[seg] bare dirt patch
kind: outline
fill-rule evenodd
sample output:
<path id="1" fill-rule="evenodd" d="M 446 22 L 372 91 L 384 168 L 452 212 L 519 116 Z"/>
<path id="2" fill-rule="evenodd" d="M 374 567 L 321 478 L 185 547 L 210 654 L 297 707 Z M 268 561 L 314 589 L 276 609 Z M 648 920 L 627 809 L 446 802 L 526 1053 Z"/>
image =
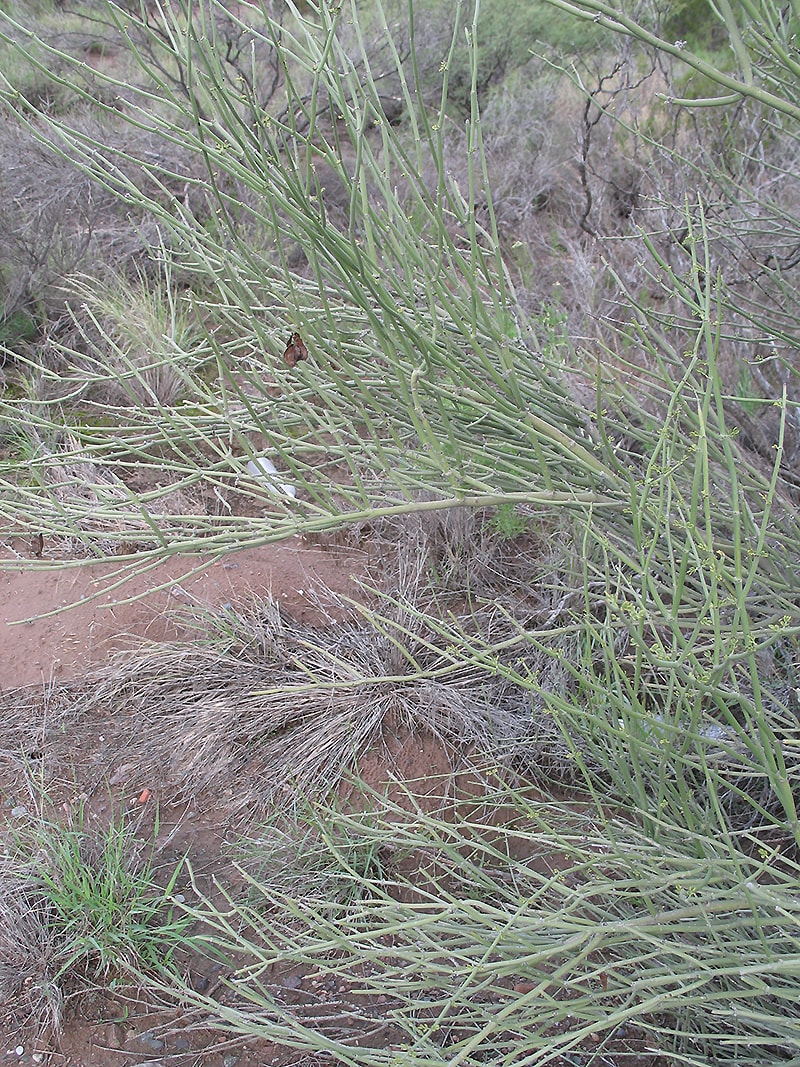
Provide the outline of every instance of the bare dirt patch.
<path id="1" fill-rule="evenodd" d="M 97 595 L 119 567 L 110 561 L 34 571 L 20 556 L 21 538 L 0 550 L 5 569 L 0 570 L 0 687 L 6 688 L 64 680 L 78 676 L 87 668 L 102 664 L 110 654 L 148 642 L 174 641 L 186 636 L 174 619 L 176 607 L 217 607 L 272 593 L 293 617 L 311 622 L 325 611 L 338 612 L 333 594 L 358 595 L 354 577 L 364 572 L 365 555 L 308 544 L 298 537 L 284 542 L 241 551 L 211 563 L 201 558 L 172 557 L 145 574 L 134 576 L 119 589 Z"/>

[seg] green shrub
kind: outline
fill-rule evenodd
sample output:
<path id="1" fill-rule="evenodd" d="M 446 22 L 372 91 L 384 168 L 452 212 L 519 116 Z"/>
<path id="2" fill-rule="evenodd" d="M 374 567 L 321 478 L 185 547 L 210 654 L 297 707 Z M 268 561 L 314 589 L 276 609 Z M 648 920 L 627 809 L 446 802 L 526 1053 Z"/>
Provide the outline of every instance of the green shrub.
<path id="1" fill-rule="evenodd" d="M 707 0 L 679 0 L 668 5 L 661 27 L 661 32 L 666 39 L 672 41 L 684 40 L 692 50 L 707 53 L 719 54 L 728 45 L 728 37 L 724 23 Z"/>
<path id="2" fill-rule="evenodd" d="M 483 106 L 492 87 L 500 85 L 530 60 L 531 54 L 545 52 L 551 55 L 578 57 L 585 63 L 612 40 L 606 32 L 551 10 L 545 0 L 521 3 L 510 0 L 483 0 L 474 27 L 477 50 L 473 51 L 464 32 L 459 34 L 447 59 L 448 77 L 448 100 L 456 115 L 469 114 L 474 75 L 478 103 Z M 436 44 L 442 62 L 448 54 L 447 47 L 451 39 L 454 15 L 453 5 L 444 0 L 434 0 L 419 17 L 424 29 L 417 44 L 424 61 Z M 431 60 L 424 65 L 434 74 L 439 65 Z M 472 11 L 466 14 L 467 29 L 471 32 Z"/>
<path id="3" fill-rule="evenodd" d="M 14 311 L 0 319 L 0 347 L 14 351 L 20 345 L 28 344 L 36 338 L 41 328 L 40 324 L 30 313 L 20 309 Z"/>

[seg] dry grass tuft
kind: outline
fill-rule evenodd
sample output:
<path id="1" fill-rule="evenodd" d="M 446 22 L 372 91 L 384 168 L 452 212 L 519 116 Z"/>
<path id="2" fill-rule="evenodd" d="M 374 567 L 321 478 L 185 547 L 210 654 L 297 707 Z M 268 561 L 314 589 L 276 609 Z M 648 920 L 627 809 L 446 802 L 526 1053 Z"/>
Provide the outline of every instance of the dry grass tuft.
<path id="1" fill-rule="evenodd" d="M 136 781 L 157 789 L 164 799 L 196 797 L 207 792 L 236 808 L 265 808 L 289 787 L 305 794 L 326 791 L 372 747 L 380 748 L 385 726 L 434 735 L 446 743 L 476 751 L 490 761 L 536 763 L 543 735 L 532 728 L 532 694 L 479 661 L 461 661 L 455 643 L 458 633 L 488 634 L 493 642 L 518 634 L 508 615 L 492 606 L 451 617 L 440 631 L 436 619 L 415 608 L 413 598 L 385 598 L 383 615 L 367 612 L 335 626 L 309 626 L 286 616 L 271 599 L 245 609 L 198 614 L 192 620 L 195 634 L 205 627 L 205 645 L 160 646 L 122 655 L 91 676 L 41 694 L 27 689 L 8 695 L 2 762 L 15 773 L 34 759 L 48 780 L 66 776 L 76 759 L 85 763 L 95 784 Z M 545 742 L 552 756 L 564 747 L 551 730 Z M 103 753 L 113 752 L 112 761 L 97 752 L 100 733 L 106 738 Z M 513 656 L 529 655 L 516 641 Z"/>
<path id="2" fill-rule="evenodd" d="M 7 860 L 0 863 L 0 1008 L 12 1033 L 58 1033 L 65 1004 L 63 994 L 55 978 L 57 967 L 57 948 L 53 931 L 48 929 L 43 909 L 31 905 L 31 884 L 20 871 L 13 868 Z"/>

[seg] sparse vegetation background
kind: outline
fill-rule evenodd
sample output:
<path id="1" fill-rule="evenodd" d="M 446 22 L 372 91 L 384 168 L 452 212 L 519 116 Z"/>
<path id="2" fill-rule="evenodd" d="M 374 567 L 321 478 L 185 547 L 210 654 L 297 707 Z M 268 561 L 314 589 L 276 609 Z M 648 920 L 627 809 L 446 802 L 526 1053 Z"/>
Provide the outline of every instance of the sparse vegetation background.
<path id="1" fill-rule="evenodd" d="M 31 790 L 40 813 L 69 762 L 69 737 L 115 711 L 118 751 L 162 768 L 165 801 L 221 794 L 225 782 L 247 782 L 230 810 L 238 840 L 212 880 L 196 877 L 191 856 L 160 879 L 149 863 L 126 867 L 120 850 L 143 848 L 120 831 L 87 852 L 85 824 L 70 825 L 69 877 L 93 897 L 110 891 L 96 856 L 113 854 L 124 897 L 94 909 L 41 866 L 59 823 L 40 817 L 33 845 L 16 838 L 0 870 L 0 996 L 19 1026 L 57 1034 L 70 991 L 111 973 L 197 1013 L 221 1030 L 346 1065 L 786 1064 L 800 1061 L 798 913 L 799 774 L 798 391 L 798 11 L 769 1 L 611 6 L 595 0 L 536 3 L 224 3 L 219 0 L 42 4 L 0 13 L 4 110 L 0 205 L 3 369 L 0 507 L 8 535 L 38 538 L 52 549 L 37 567 L 118 556 L 117 582 L 174 552 L 216 555 L 297 534 L 379 544 L 381 563 L 340 626 L 301 627 L 270 602 L 197 619 L 193 649 L 152 649 L 47 698 L 15 693 L 4 713 L 3 759 L 21 775 L 35 748 L 46 762 Z M 393 729 L 438 739 L 453 768 L 435 805 L 416 782 L 371 779 L 364 769 Z M 286 997 L 285 974 L 337 979 L 328 1001 Z M 180 954 L 222 963 L 224 994 L 193 985 Z M 92 926 L 90 951 L 78 915 L 131 917 Z"/>

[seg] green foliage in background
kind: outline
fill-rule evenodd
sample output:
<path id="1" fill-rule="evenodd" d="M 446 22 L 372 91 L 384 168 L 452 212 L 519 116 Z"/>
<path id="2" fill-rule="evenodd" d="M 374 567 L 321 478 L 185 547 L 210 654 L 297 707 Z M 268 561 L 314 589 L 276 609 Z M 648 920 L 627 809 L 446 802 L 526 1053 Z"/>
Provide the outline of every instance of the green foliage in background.
<path id="1" fill-rule="evenodd" d="M 479 103 L 483 105 L 492 86 L 498 85 L 529 62 L 533 52 L 578 58 L 587 63 L 604 47 L 608 47 L 610 38 L 606 32 L 553 12 L 545 0 L 535 0 L 531 3 L 516 3 L 511 0 L 484 0 L 477 8 L 477 30 L 481 44 L 475 57 L 465 34 L 460 34 L 448 60 L 448 97 L 457 113 L 469 113 L 475 62 L 475 87 Z M 426 18 L 433 26 L 442 26 L 445 34 L 451 33 L 454 16 L 453 5 L 442 0 L 434 4 L 425 6 Z"/>
<path id="2" fill-rule="evenodd" d="M 0 319 L 0 346 L 14 350 L 21 344 L 29 343 L 35 339 L 41 327 L 31 315 L 22 310 L 17 310 Z"/>
<path id="3" fill-rule="evenodd" d="M 719 19 L 711 6 L 704 0 L 679 0 L 668 5 L 662 25 L 663 36 L 668 40 L 676 41 L 683 40 L 693 51 L 708 52 L 717 52 L 728 44 L 728 40 L 724 23 Z"/>

